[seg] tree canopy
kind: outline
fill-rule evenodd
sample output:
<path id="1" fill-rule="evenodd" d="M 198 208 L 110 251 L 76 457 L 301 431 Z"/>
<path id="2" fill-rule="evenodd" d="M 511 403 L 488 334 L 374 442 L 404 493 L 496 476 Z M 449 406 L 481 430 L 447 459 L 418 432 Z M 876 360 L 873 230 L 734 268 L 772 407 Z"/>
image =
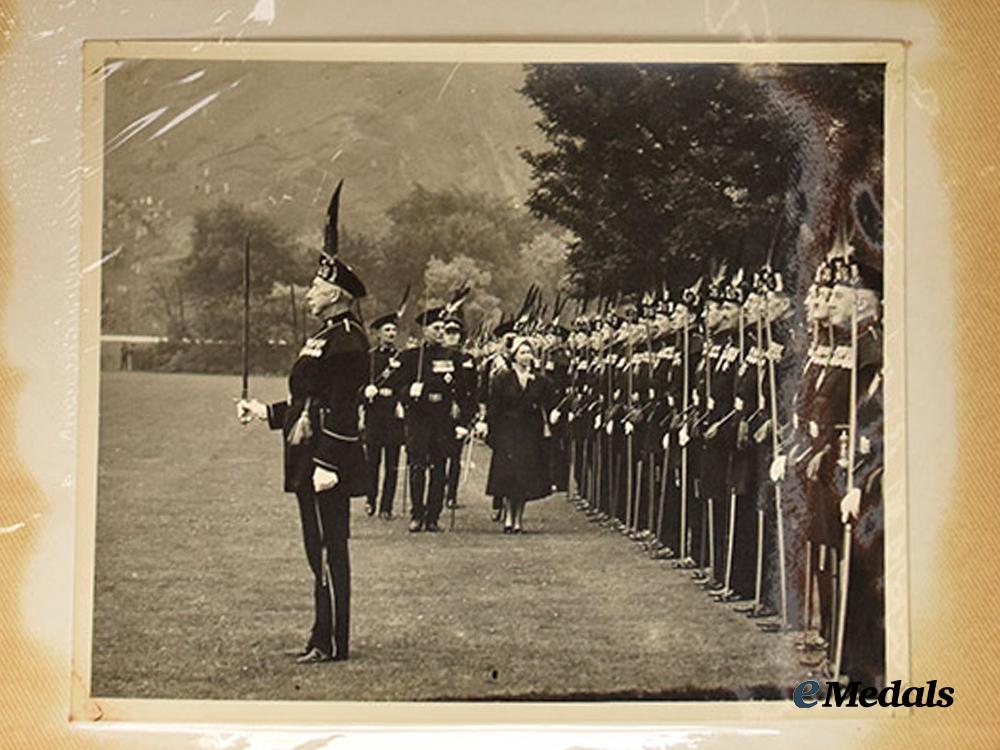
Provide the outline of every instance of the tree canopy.
<path id="1" fill-rule="evenodd" d="M 881 79 L 872 66 L 803 66 L 786 75 L 781 65 L 763 74 L 756 68 L 733 65 L 651 64 L 627 65 L 527 65 L 523 92 L 540 111 L 538 125 L 550 145 L 546 150 L 523 152 L 536 180 L 528 204 L 537 217 L 555 221 L 572 232 L 567 263 L 576 292 L 588 296 L 649 289 L 665 283 L 677 290 L 722 262 L 754 268 L 765 261 L 782 218 L 788 219 L 789 197 L 800 180 L 803 161 L 799 124 L 780 103 L 782 88 L 802 94 L 824 117 L 852 134 L 850 158 L 858 165 L 868 164 L 881 136 Z"/>

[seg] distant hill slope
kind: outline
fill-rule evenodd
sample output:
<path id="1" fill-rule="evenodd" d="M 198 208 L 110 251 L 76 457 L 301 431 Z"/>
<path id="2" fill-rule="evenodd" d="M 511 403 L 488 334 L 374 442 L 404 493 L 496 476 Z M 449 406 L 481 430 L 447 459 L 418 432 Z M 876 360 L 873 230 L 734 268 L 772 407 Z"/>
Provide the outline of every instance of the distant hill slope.
<path id="1" fill-rule="evenodd" d="M 406 195 L 416 181 L 431 189 L 455 186 L 524 201 L 530 184 L 529 169 L 518 154 L 519 147 L 539 148 L 543 139 L 533 123 L 538 115 L 517 92 L 524 76 L 519 65 L 425 64 L 206 62 L 153 60 L 127 62 L 107 79 L 106 114 L 106 192 L 128 198 L 149 195 L 174 214 L 174 240 L 182 242 L 195 212 L 223 197 L 266 212 L 299 236 L 318 233 L 326 201 L 337 178 L 347 178 L 342 210 L 344 225 L 356 231 L 376 233 L 385 225 L 384 210 Z M 134 136 L 122 141 L 131 124 L 165 107 L 157 118 Z M 174 118 L 201 103 L 201 108 L 162 134 L 156 134 Z"/>

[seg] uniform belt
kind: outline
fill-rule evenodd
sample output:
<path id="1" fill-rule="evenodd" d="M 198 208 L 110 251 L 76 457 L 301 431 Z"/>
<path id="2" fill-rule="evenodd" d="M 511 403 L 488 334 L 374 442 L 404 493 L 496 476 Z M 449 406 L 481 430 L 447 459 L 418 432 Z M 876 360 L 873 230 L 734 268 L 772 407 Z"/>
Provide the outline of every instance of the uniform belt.
<path id="1" fill-rule="evenodd" d="M 384 397 L 391 397 L 393 394 L 392 388 L 384 387 L 378 390 L 378 395 Z"/>
<path id="2" fill-rule="evenodd" d="M 429 403 L 441 403 L 444 399 L 444 395 L 440 393 L 427 393 L 427 399 Z"/>

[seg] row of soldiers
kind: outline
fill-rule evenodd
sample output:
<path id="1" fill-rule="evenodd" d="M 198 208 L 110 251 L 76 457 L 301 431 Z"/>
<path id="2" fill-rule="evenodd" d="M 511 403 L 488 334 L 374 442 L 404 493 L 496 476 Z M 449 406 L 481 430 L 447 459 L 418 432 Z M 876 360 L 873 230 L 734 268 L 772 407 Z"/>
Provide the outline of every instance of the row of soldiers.
<path id="1" fill-rule="evenodd" d="M 741 601 L 738 609 L 768 630 L 801 630 L 806 664 L 875 685 L 884 681 L 884 615 L 882 525 L 882 426 L 881 271 L 840 240 L 817 270 L 798 310 L 780 275 L 766 267 L 751 275 L 719 273 L 686 289 L 676 301 L 663 292 L 589 313 L 580 309 L 569 328 L 561 324 L 559 310 L 547 320 L 530 310 L 469 341 L 455 304 L 423 312 L 419 318 L 425 340 L 400 354 L 393 346 L 401 313 L 387 315 L 371 324 L 379 344 L 371 352 L 371 383 L 365 392 L 370 470 L 369 513 L 391 518 L 401 444 L 407 445 L 411 530 L 437 530 L 442 507 L 456 505 L 462 454 L 485 401 L 491 375 L 503 368 L 515 336 L 531 336 L 554 395 L 545 415 L 552 488 L 565 491 L 594 521 L 624 531 L 653 556 L 687 569 L 720 602 Z"/>
<path id="2" fill-rule="evenodd" d="M 884 680 L 882 505 L 881 272 L 840 243 L 816 272 L 799 312 L 777 273 L 765 267 L 750 278 L 720 274 L 706 285 L 695 283 L 675 302 L 662 295 L 575 319 L 572 332 L 553 324 L 539 332 L 546 368 L 565 396 L 550 412 L 553 470 L 593 520 L 624 531 L 652 554 L 685 568 L 720 602 L 741 601 L 740 610 L 770 630 L 796 629 L 807 635 L 801 642 L 809 666 L 876 685 Z"/>

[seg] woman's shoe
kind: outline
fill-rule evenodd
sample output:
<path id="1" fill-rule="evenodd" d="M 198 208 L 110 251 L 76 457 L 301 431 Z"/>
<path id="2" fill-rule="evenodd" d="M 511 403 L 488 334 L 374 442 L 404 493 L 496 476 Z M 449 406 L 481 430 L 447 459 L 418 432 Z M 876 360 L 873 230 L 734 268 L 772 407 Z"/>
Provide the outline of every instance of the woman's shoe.
<path id="1" fill-rule="evenodd" d="M 503 533 L 505 534 L 509 534 L 513 533 L 514 529 L 510 526 L 504 526 L 503 529 Z"/>
<path id="2" fill-rule="evenodd" d="M 514 527 L 513 528 L 513 533 L 516 534 L 521 534 L 523 530 L 520 526 L 516 526 Z"/>

